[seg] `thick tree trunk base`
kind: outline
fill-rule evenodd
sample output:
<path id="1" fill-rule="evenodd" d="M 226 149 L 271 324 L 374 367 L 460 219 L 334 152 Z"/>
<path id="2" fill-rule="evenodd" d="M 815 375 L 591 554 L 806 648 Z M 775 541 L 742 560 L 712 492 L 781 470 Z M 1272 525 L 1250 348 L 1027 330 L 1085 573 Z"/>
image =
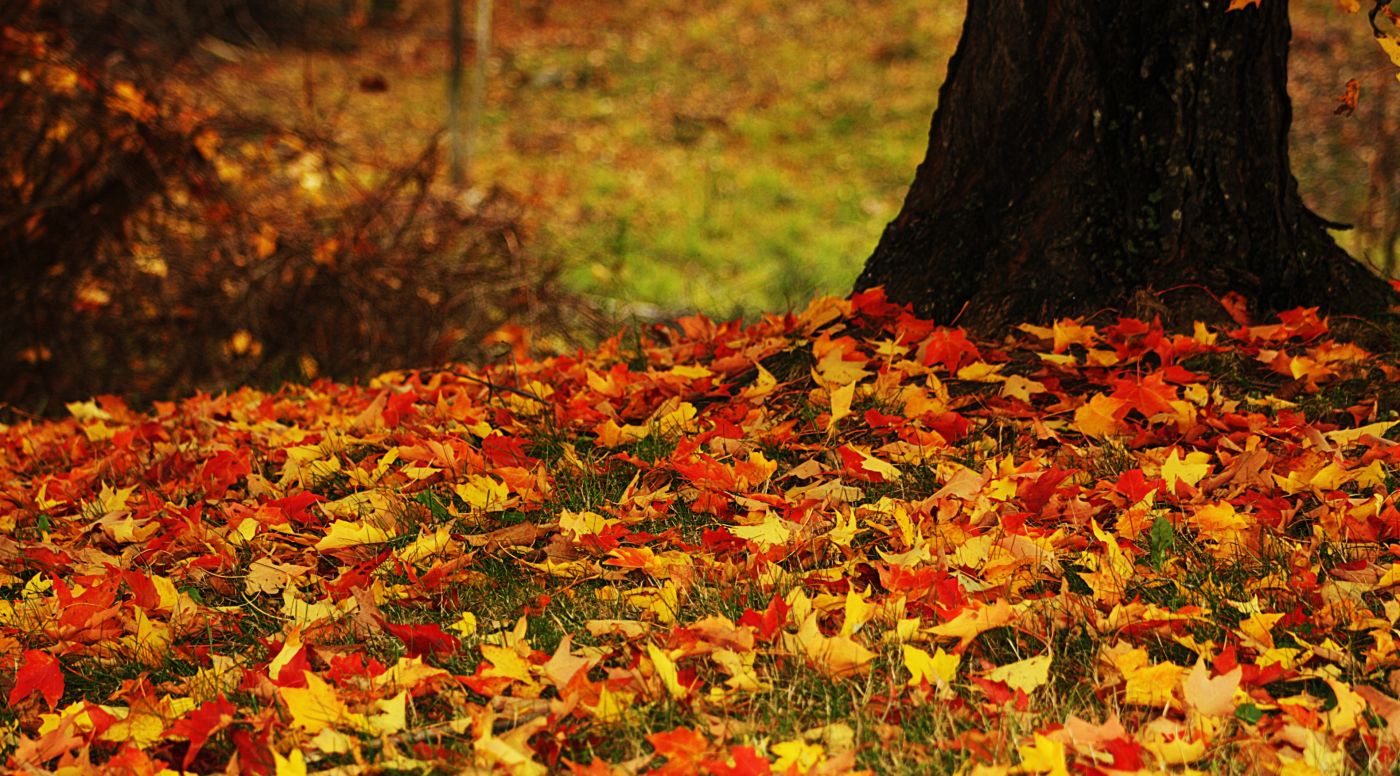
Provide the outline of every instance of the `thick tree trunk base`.
<path id="1" fill-rule="evenodd" d="M 1222 319 L 1225 313 L 1215 299 L 1231 291 L 1244 295 L 1257 314 L 1306 304 L 1337 313 L 1369 314 L 1384 311 L 1394 300 L 1390 287 L 1336 247 L 1320 219 L 1304 207 L 1288 165 L 1287 142 L 1291 111 L 1286 91 L 1287 7 L 1281 0 L 1227 14 L 1221 1 L 1147 0 L 1130 4 L 1092 0 L 970 0 L 967 20 L 930 131 L 930 146 L 901 212 L 886 229 L 856 288 L 884 285 L 889 295 L 939 319 L 987 331 L 1018 322 L 1108 311 L 1134 315 L 1159 314 L 1171 320 Z"/>

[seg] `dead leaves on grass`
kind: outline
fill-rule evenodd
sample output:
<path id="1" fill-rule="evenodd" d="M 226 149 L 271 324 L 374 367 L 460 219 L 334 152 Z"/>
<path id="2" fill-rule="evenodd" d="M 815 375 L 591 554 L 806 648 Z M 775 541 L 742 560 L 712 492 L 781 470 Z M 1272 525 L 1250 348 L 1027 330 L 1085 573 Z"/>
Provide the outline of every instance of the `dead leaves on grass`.
<path id="1" fill-rule="evenodd" d="M 1259 769 L 1308 773 L 1393 764 L 1400 705 L 1393 590 L 1400 581 L 1400 516 L 1391 490 L 1399 447 L 1388 438 L 1394 421 L 1364 392 L 1342 408 L 1298 403 L 1352 379 L 1387 387 L 1397 368 L 1352 344 L 1332 341 L 1325 321 L 1301 309 L 1270 325 L 1178 335 L 1141 320 L 1025 326 L 993 344 L 920 320 L 870 293 L 744 326 L 693 318 L 584 353 L 495 369 L 391 373 L 361 388 L 321 382 L 280 392 L 198 396 L 138 414 L 110 396 L 71 406 L 68 421 L 14 425 L 0 433 L 0 646 L 15 659 L 1 683 L 17 723 L 6 742 L 12 767 L 277 771 L 462 768 L 508 772 L 835 773 L 895 760 L 932 767 L 949 751 L 981 773 L 1151 772 L 1249 756 Z M 816 687 L 844 688 L 860 721 L 821 719 L 801 698 Z M 904 737 L 921 716 L 942 715 L 941 733 L 895 752 L 873 747 L 872 731 Z M 503 599 L 523 601 L 492 617 L 483 607 Z M 501 585 L 533 585 L 515 599 Z"/>

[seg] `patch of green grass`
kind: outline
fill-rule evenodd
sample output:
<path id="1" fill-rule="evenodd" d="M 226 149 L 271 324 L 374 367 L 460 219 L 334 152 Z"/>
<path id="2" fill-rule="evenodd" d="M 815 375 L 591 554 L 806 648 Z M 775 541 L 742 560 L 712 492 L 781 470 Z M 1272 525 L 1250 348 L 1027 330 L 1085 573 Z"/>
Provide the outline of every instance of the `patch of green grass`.
<path id="1" fill-rule="evenodd" d="M 799 306 L 816 293 L 846 290 L 899 205 L 924 151 L 936 90 L 961 23 L 961 7 L 907 0 L 856 9 L 841 0 L 739 0 L 697 5 L 674 0 L 626 0 L 616 3 L 554 3 L 539 26 L 506 8 L 498 9 L 489 96 L 471 176 L 474 186 L 504 185 L 531 198 L 536 228 L 531 250 L 564 258 L 568 285 L 617 302 L 618 312 L 699 310 L 719 317 Z M 433 66 L 444 53 L 442 9 L 421 5 L 412 29 L 361 35 L 359 51 L 341 53 L 273 52 L 225 70 L 215 84 L 245 109 L 334 129 L 336 139 L 369 155 L 391 148 L 414 154 L 446 123 L 441 69 Z M 354 73 L 384 71 L 391 87 L 388 95 L 356 92 Z M 305 116 L 303 74 L 310 72 L 320 107 Z"/>

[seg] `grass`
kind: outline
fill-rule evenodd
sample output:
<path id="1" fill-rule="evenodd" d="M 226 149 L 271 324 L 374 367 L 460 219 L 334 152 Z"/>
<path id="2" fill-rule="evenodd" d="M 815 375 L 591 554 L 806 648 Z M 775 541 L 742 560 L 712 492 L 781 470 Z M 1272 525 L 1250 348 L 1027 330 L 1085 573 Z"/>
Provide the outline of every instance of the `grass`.
<path id="1" fill-rule="evenodd" d="M 592 297 L 621 320 L 632 314 L 651 319 L 697 310 L 722 318 L 797 307 L 816 294 L 846 292 L 900 202 L 926 147 L 929 117 L 961 24 L 961 6 L 905 0 L 859 5 L 839 0 L 733 0 L 697 5 L 676 0 L 498 3 L 486 109 L 469 178 L 474 191 L 500 185 L 521 193 L 531 206 L 530 250 L 563 260 L 566 284 Z M 412 155 L 445 127 L 446 14 L 438 3 L 408 2 L 399 25 L 356 33 L 357 50 L 319 52 L 251 52 L 198 86 L 239 110 L 301 124 L 368 158 Z M 1366 167 L 1396 131 L 1381 112 L 1396 90 L 1388 64 L 1375 53 L 1364 20 L 1305 5 L 1296 10 L 1297 39 L 1291 70 L 1295 109 L 1294 162 L 1304 192 L 1327 217 L 1360 225 L 1337 236 L 1356 255 L 1376 254 L 1379 227 L 1368 213 L 1393 207 L 1400 179 Z M 1366 97 L 1351 120 L 1333 114 L 1340 73 L 1362 79 Z M 386 93 L 360 92 L 355 84 L 367 75 L 383 75 L 390 86 Z"/>
<path id="2" fill-rule="evenodd" d="M 471 177 L 474 186 L 502 185 L 524 194 L 534 207 L 532 251 L 565 257 L 567 283 L 624 313 L 659 314 L 698 309 L 721 318 L 800 305 L 815 294 L 846 290 L 898 204 L 922 154 L 938 83 L 961 21 L 960 8 L 905 0 L 859 8 L 838 0 L 741 0 L 697 6 L 673 0 L 548 3 L 548 15 L 538 23 L 508 3 L 500 6 L 486 114 Z M 409 26 L 365 35 L 357 53 L 249 53 L 245 62 L 220 69 L 214 90 L 240 109 L 330 128 L 348 149 L 410 153 L 446 124 L 442 79 L 446 37 L 437 4 L 405 4 L 418 14 Z M 384 95 L 354 91 L 356 79 L 371 72 L 386 74 L 391 88 Z M 305 74 L 310 73 L 317 109 L 306 111 Z"/>

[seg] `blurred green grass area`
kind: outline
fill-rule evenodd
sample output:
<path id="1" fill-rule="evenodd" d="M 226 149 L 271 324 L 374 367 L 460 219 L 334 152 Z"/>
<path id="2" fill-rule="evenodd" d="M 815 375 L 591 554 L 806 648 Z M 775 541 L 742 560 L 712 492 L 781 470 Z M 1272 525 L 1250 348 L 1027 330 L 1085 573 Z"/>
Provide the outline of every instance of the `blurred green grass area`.
<path id="1" fill-rule="evenodd" d="M 692 5 L 674 0 L 529 3 L 499 0 L 486 110 L 471 173 L 473 186 L 502 185 L 524 194 L 533 208 L 533 250 L 565 259 L 567 284 L 622 311 L 665 314 L 695 309 L 722 317 L 799 305 L 814 294 L 847 290 L 886 222 L 894 215 L 924 150 L 930 112 L 961 22 L 961 8 L 912 0 L 729 0 Z M 405 28 L 366 35 L 358 51 L 348 54 L 270 52 L 222 73 L 222 88 L 244 107 L 282 114 L 304 103 L 307 72 L 313 79 L 319 116 L 346 146 L 412 153 L 446 123 L 443 72 L 447 58 L 444 11 L 424 2 Z M 370 71 L 383 72 L 391 88 L 384 94 L 357 93 L 353 82 Z"/>
<path id="2" fill-rule="evenodd" d="M 538 248 L 566 256 L 570 284 L 586 292 L 666 312 L 691 308 L 722 316 L 797 306 L 815 293 L 845 291 L 898 204 L 924 149 L 928 121 L 945 60 L 960 23 L 960 13 L 918 2 L 779 2 L 713 2 L 697 10 L 679 2 L 627 3 L 594 46 L 521 45 L 507 61 L 521 87 L 505 95 L 486 144 L 482 173 L 505 179 L 519 156 L 530 156 L 526 164 L 569 165 L 576 180 L 568 198 L 555 203 L 555 218 L 542 226 Z"/>
<path id="3" fill-rule="evenodd" d="M 820 293 L 846 291 L 898 206 L 926 147 L 929 118 L 962 22 L 963 4 L 904 0 L 496 0 L 488 96 L 469 185 L 506 187 L 526 197 L 532 215 L 529 250 L 563 260 L 566 283 L 616 313 L 660 316 L 698 309 L 719 318 L 787 308 Z M 308 72 L 315 92 L 316 116 L 347 147 L 404 156 L 414 153 L 446 124 L 444 73 L 448 58 L 445 2 L 404 1 L 406 22 L 363 34 L 349 53 L 266 51 L 220 73 L 220 86 L 244 108 L 285 116 L 305 103 Z M 1371 117 L 1394 71 L 1366 40 L 1363 17 L 1340 15 L 1319 1 L 1296 8 L 1293 72 L 1295 169 L 1306 197 L 1329 219 L 1357 222 L 1357 211 L 1390 205 L 1367 193 L 1366 157 L 1382 144 L 1396 142 L 1394 126 Z M 1364 81 L 1362 109 L 1352 120 L 1334 116 L 1335 98 L 1352 74 Z M 388 78 L 386 93 L 358 92 L 356 80 L 373 72 Z M 1355 234 L 1341 236 L 1344 245 L 1365 253 Z M 1379 196 L 1395 200 L 1398 180 Z"/>

